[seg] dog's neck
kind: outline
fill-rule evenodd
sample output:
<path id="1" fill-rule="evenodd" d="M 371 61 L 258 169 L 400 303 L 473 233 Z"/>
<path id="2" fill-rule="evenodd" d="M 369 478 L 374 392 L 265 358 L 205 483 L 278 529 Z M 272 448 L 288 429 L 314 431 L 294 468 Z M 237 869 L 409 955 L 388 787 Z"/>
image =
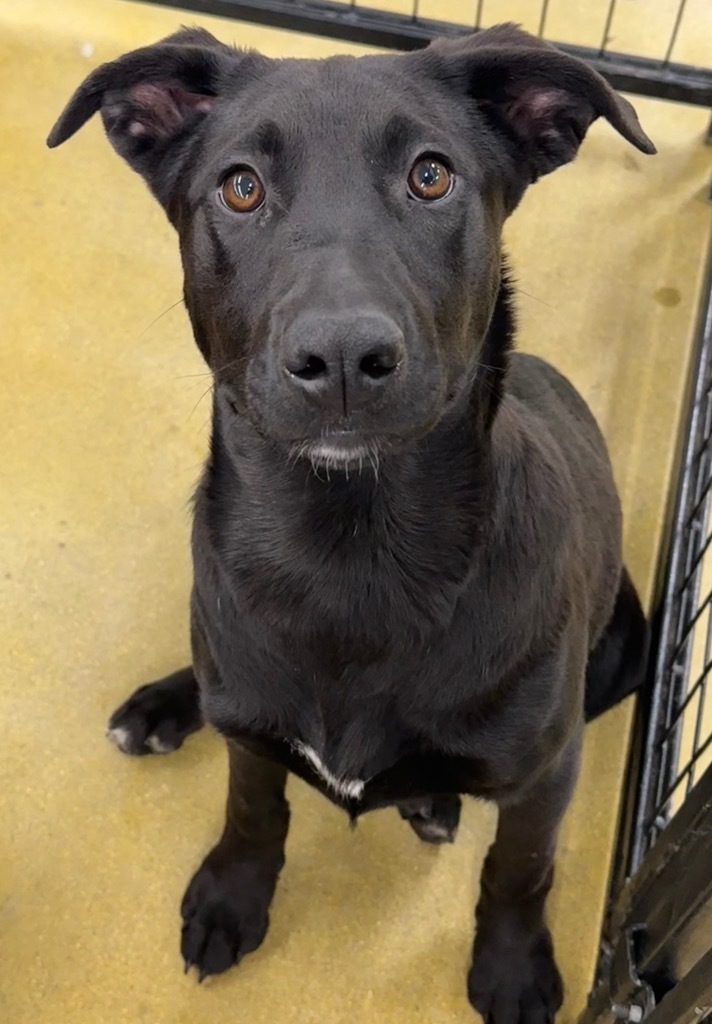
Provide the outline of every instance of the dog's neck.
<path id="1" fill-rule="evenodd" d="M 421 642 L 451 621 L 458 596 L 473 571 L 477 553 L 491 529 L 494 483 L 491 429 L 503 390 L 512 331 L 508 286 L 503 285 L 471 391 L 456 410 L 422 441 L 405 451 L 383 458 L 376 474 L 369 464 L 360 472 L 316 472 L 307 460 L 288 461 L 272 444 L 259 438 L 249 425 L 227 421 L 215 403 L 211 456 L 198 498 L 198 511 L 229 570 L 237 601 L 270 627 L 323 647 L 340 648 L 339 658 L 373 658 L 397 635 L 407 630 L 409 642 Z"/>

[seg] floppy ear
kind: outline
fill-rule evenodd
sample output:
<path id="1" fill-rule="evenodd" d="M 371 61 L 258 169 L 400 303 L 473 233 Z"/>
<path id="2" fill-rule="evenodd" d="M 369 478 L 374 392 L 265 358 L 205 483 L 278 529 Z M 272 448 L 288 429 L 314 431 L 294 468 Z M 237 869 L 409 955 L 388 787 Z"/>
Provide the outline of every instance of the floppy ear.
<path id="1" fill-rule="evenodd" d="M 514 145 L 517 158 L 524 162 L 530 183 L 573 159 L 591 123 L 602 116 L 628 141 L 642 152 L 652 155 L 657 150 L 642 129 L 632 104 L 616 93 L 601 76 L 582 60 L 570 56 L 511 24 L 505 24 L 467 37 L 436 40 L 423 54 L 434 61 L 436 75 L 447 82 L 458 85 L 474 100 L 493 126 Z"/>
<path id="2" fill-rule="evenodd" d="M 184 29 L 159 43 L 132 52 L 93 71 L 75 92 L 50 133 L 46 143 L 52 148 L 66 141 L 100 109 L 109 140 L 120 155 L 143 176 L 161 203 L 168 205 L 188 143 L 193 133 L 212 108 L 217 98 L 224 93 L 237 69 L 245 63 L 259 61 L 258 55 L 239 51 L 221 43 L 204 29 Z"/>

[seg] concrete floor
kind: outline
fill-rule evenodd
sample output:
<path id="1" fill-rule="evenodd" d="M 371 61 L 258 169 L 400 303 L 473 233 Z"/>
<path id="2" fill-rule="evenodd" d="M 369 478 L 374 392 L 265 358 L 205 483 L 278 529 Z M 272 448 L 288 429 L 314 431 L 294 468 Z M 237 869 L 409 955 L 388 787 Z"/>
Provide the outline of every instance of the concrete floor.
<path id="1" fill-rule="evenodd" d="M 294 822 L 268 941 L 237 970 L 202 986 L 182 976 L 178 953 L 178 904 L 189 875 L 218 834 L 224 797 L 224 759 L 219 741 L 204 732 L 168 759 L 125 760 L 103 739 L 104 720 L 134 686 L 183 664 L 187 658 L 186 605 L 189 583 L 187 502 L 205 451 L 209 380 L 193 346 L 182 306 L 177 248 L 171 230 L 141 184 L 107 147 L 97 120 L 57 153 L 45 150 L 43 139 L 69 93 L 96 63 L 161 37 L 192 16 L 115 0 L 4 0 L 0 8 L 0 61 L 2 313 L 0 396 L 4 434 L 0 467 L 0 649 L 2 653 L 0 775 L 0 1017 L 11 1024 L 208 1024 L 225 1021 L 338 1024 L 464 1024 L 473 1018 L 463 993 L 479 867 L 494 826 L 490 808 L 468 803 L 458 844 L 439 852 L 423 847 L 392 811 L 374 814 L 351 833 L 343 816 L 298 781 L 290 785 Z M 703 193 L 712 171 L 711 153 L 701 145 L 707 112 L 649 101 L 636 101 L 644 126 L 661 150 L 657 159 L 643 159 L 604 125 L 594 125 L 578 161 L 535 186 L 507 233 L 520 288 L 520 346 L 548 357 L 571 376 L 596 411 L 609 440 L 626 512 L 626 559 L 644 594 L 650 592 L 701 261 L 711 221 Z M 630 718 L 628 705 L 589 728 L 581 783 L 565 826 L 550 916 L 568 991 L 561 1021 L 572 1021 L 583 1006 L 595 957 Z M 217 35 L 278 54 L 313 56 L 356 48 L 201 17 Z M 707 3 L 692 40 L 712 39 L 712 11 Z"/>

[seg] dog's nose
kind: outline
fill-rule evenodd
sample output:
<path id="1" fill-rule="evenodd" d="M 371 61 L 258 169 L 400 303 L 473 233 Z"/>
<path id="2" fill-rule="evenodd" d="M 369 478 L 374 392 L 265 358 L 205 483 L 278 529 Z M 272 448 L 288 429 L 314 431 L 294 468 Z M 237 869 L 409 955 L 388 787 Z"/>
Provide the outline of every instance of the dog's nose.
<path id="1" fill-rule="evenodd" d="M 282 363 L 291 384 L 321 406 L 337 409 L 345 415 L 381 397 L 402 363 L 405 350 L 403 333 L 395 322 L 385 315 L 370 314 L 337 317 L 303 316 L 294 322 L 284 338 L 281 350 Z"/>

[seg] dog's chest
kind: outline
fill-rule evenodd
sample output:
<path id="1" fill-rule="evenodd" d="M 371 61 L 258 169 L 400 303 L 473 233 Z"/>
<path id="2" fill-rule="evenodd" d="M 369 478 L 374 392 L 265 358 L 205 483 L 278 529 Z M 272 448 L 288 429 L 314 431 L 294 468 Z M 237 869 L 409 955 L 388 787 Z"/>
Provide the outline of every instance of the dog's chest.
<path id="1" fill-rule="evenodd" d="M 256 641 L 247 628 L 216 628 L 215 620 L 207 622 L 211 651 L 217 670 L 214 687 L 208 680 L 201 699 L 206 719 L 225 735 L 256 742 L 335 801 L 357 811 L 372 806 L 377 792 L 379 801 L 405 798 L 421 785 L 425 793 L 440 785 L 444 791 L 477 792 L 490 787 L 493 766 L 491 746 L 468 725 L 467 742 L 463 742 L 462 694 L 478 689 L 485 670 L 473 657 L 463 657 L 463 649 L 472 628 L 467 614 L 455 618 L 448 633 L 425 649 L 400 645 L 375 662 L 352 662 L 335 675 L 330 663 L 323 664 L 307 647 L 275 642 L 272 636 L 268 647 Z M 456 761 L 457 780 L 452 782 L 452 760 Z"/>
<path id="2" fill-rule="evenodd" d="M 513 765 L 498 752 L 498 747 L 473 729 L 467 743 L 457 742 L 452 723 L 454 712 L 428 703 L 425 692 L 419 701 L 413 688 L 396 684 L 387 694 L 368 687 L 368 678 L 359 678 L 349 690 L 334 681 L 321 687 L 310 685 L 304 676 L 298 681 L 275 672 L 253 672 L 248 659 L 232 685 L 203 693 L 203 709 L 206 719 L 225 735 L 254 745 L 258 751 L 280 761 L 354 816 L 414 796 L 448 791 L 490 797 L 512 773 Z M 430 681 L 436 691 L 443 683 L 435 671 Z M 393 694 L 403 693 L 402 701 Z"/>
<path id="3" fill-rule="evenodd" d="M 311 691 L 311 714 L 288 726 L 284 737 L 300 759 L 304 761 L 332 793 L 343 799 L 360 800 L 369 781 L 390 768 L 409 750 L 414 749 L 420 744 L 411 724 L 406 721 L 390 701 L 375 698 L 368 702 L 347 693 L 332 692 L 327 696 Z"/>
<path id="4" fill-rule="evenodd" d="M 347 687 L 342 682 L 326 681 L 321 686 L 306 672 L 296 680 L 273 670 L 269 674 L 254 666 L 246 658 L 233 685 L 217 689 L 207 688 L 201 697 L 205 718 L 223 734 L 269 742 L 281 759 L 289 761 L 291 769 L 311 780 L 316 775 L 325 792 L 343 801 L 359 801 L 371 780 L 387 771 L 405 755 L 423 748 L 423 737 L 415 721 L 405 714 L 393 697 L 374 693 L 367 697 L 368 680 L 358 678 Z"/>
<path id="5" fill-rule="evenodd" d="M 293 748 L 312 768 L 333 793 L 344 800 L 361 800 L 368 780 L 342 777 L 337 777 L 323 761 L 319 754 L 310 746 L 299 740 L 295 740 L 291 744 Z"/>

